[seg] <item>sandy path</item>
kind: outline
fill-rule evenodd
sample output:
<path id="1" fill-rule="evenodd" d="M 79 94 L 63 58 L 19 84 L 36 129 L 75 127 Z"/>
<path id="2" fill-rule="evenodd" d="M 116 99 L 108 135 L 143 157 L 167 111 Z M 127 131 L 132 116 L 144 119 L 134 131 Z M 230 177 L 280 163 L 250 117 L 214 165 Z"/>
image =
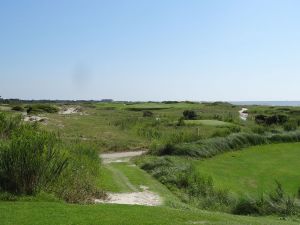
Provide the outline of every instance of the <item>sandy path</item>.
<path id="1" fill-rule="evenodd" d="M 128 188 L 130 190 L 133 192 L 137 192 L 138 190 L 139 189 L 135 187 L 121 171 L 111 166 L 108 166 L 110 167 L 106 167 L 117 177 L 118 177 L 118 181 Z"/>
<path id="2" fill-rule="evenodd" d="M 108 193 L 108 198 L 104 200 L 96 199 L 94 203 L 100 203 L 123 204 L 138 205 L 157 206 L 163 204 L 159 195 L 153 192 L 148 190 L 148 187 L 144 186 L 137 187 L 130 182 L 128 178 L 124 175 L 122 171 L 115 168 L 111 166 L 107 165 L 107 168 L 113 172 L 123 184 L 129 188 L 133 192 L 125 193 Z M 136 152 L 131 152 L 109 153 L 101 154 L 100 156 L 104 164 L 114 163 L 127 162 L 133 157 L 144 154 L 147 151 L 134 151 Z M 133 166 L 133 164 L 129 164 L 128 166 Z M 138 191 L 139 188 L 143 191 Z"/>
<path id="3" fill-rule="evenodd" d="M 240 117 L 241 119 L 246 121 L 248 117 L 248 112 L 247 114 L 248 109 L 247 108 L 243 108 L 239 111 Z"/>
<path id="4" fill-rule="evenodd" d="M 103 163 L 108 164 L 106 163 L 117 162 L 128 162 L 130 158 L 135 157 L 133 156 L 138 156 L 143 154 L 147 152 L 145 151 L 133 151 L 129 152 L 125 152 L 109 153 L 100 154 L 100 156 L 102 159 Z"/>

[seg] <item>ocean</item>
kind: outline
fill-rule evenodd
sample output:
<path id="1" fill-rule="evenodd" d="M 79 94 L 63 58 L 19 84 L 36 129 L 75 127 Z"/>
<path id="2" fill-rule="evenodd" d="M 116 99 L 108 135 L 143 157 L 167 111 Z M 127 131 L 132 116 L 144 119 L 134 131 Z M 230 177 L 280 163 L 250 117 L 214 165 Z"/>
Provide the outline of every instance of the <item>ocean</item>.
<path id="1" fill-rule="evenodd" d="M 300 101 L 232 101 L 231 104 L 238 105 L 258 105 L 275 106 L 300 106 Z"/>

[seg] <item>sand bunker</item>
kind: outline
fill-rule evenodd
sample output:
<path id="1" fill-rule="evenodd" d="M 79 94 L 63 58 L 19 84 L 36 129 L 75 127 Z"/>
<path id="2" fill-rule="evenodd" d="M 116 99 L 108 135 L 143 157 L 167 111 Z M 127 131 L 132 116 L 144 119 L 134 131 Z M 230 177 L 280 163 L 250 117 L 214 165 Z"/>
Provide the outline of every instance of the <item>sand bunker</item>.
<path id="1" fill-rule="evenodd" d="M 107 193 L 108 197 L 104 200 L 100 199 L 96 199 L 94 203 L 104 203 L 119 204 L 142 205 L 153 206 L 157 206 L 162 204 L 162 201 L 159 195 L 155 193 L 148 190 L 148 187 L 144 186 L 140 186 L 141 191 L 135 191 L 127 193 Z M 100 156 L 102 159 L 103 163 L 107 164 L 112 163 L 128 162 L 132 157 L 144 154 L 147 151 L 133 151 L 131 152 L 125 152 L 109 153 L 101 154 Z M 128 181 L 127 180 L 128 184 L 126 185 L 134 186 Z M 133 164 L 131 165 L 127 165 L 130 166 L 137 166 Z M 133 188 L 131 189 L 135 190 L 138 188 Z"/>
<path id="2" fill-rule="evenodd" d="M 26 115 L 24 118 L 24 121 L 27 122 L 47 122 L 48 118 L 44 117 L 43 117 L 32 115 L 28 116 L 30 115 Z"/>
<path id="3" fill-rule="evenodd" d="M 80 107 L 72 107 L 68 108 L 65 108 L 60 111 L 59 114 L 65 115 L 76 114 L 84 115 L 84 114 L 81 109 Z"/>

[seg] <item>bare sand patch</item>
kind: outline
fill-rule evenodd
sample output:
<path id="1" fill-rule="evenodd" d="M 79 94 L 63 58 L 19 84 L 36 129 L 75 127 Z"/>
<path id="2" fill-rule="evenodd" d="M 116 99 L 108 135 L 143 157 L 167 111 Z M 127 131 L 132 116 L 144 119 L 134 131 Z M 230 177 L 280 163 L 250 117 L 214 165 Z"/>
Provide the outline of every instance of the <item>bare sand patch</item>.
<path id="1" fill-rule="evenodd" d="M 46 117 L 42 117 L 34 115 L 25 115 L 24 120 L 26 122 L 42 122 L 47 123 L 48 118 Z"/>
<path id="2" fill-rule="evenodd" d="M 83 113 L 81 107 L 70 107 L 68 108 L 63 108 L 60 112 L 59 110 L 59 114 L 64 115 L 69 115 L 74 114 L 85 115 L 84 111 Z"/>
<path id="3" fill-rule="evenodd" d="M 101 159 L 102 157 L 103 163 L 121 162 L 128 162 L 130 158 L 135 157 L 133 156 L 138 156 L 143 154 L 147 152 L 143 150 L 139 151 L 135 151 L 125 152 L 107 153 L 100 154 Z"/>
<path id="4" fill-rule="evenodd" d="M 132 185 L 125 176 L 123 183 L 127 183 L 128 186 L 132 186 L 131 188 L 134 192 L 124 193 L 113 193 L 109 192 L 106 199 L 95 199 L 95 203 L 101 203 L 122 204 L 139 205 L 154 206 L 162 205 L 162 201 L 159 195 L 153 192 L 148 190 L 148 187 L 141 185 L 140 188 L 143 191 L 135 191 L 137 188 Z M 101 154 L 100 156 L 105 164 L 113 163 L 128 162 L 132 157 L 141 155 L 147 152 L 145 151 L 132 151 L 128 152 L 124 152 L 110 153 Z M 127 166 L 135 166 L 134 164 Z M 122 178 L 122 174 L 121 172 L 120 178 Z"/>
<path id="5" fill-rule="evenodd" d="M 248 111 L 247 113 L 248 109 L 247 108 L 243 108 L 239 111 L 240 117 L 241 119 L 245 121 L 247 120 L 248 116 Z"/>
<path id="6" fill-rule="evenodd" d="M 148 190 L 148 188 L 144 186 L 140 187 L 144 190 L 139 192 L 123 193 L 107 193 L 108 197 L 104 200 L 97 199 L 96 198 L 95 203 L 103 203 L 120 204 L 141 205 L 152 206 L 156 206 L 161 205 L 161 199 L 158 194 L 155 193 Z"/>

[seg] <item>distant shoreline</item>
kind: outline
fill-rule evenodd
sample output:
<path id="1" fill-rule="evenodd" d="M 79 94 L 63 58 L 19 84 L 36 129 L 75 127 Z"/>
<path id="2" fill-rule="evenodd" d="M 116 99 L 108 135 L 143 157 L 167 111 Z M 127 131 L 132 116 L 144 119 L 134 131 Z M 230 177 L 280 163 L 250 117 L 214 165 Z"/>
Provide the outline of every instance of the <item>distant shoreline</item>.
<path id="1" fill-rule="evenodd" d="M 230 101 L 231 104 L 238 105 L 254 105 L 277 106 L 300 106 L 300 101 Z"/>

